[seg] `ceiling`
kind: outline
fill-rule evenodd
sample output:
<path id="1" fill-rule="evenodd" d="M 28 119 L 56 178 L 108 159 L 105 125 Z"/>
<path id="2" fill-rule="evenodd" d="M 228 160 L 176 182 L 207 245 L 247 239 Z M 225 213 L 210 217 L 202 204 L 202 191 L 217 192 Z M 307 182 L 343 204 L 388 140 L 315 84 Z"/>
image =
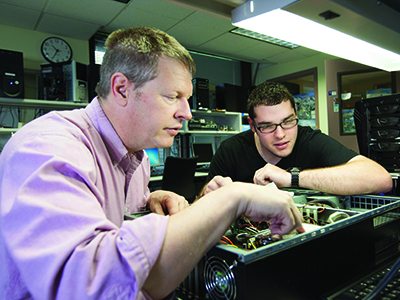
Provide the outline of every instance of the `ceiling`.
<path id="1" fill-rule="evenodd" d="M 318 54 L 316 51 L 302 47 L 292 50 L 241 36 L 228 32 L 235 27 L 230 23 L 230 11 L 246 0 L 132 0 L 126 4 L 113 0 L 0 0 L 0 24 L 23 28 L 78 39 L 87 40 L 98 31 L 109 33 L 116 29 L 143 25 L 157 27 L 173 36 L 188 49 L 254 63 L 277 64 L 303 59 Z M 386 47 L 395 52 L 400 53 L 400 1 L 396 0 L 301 0 L 286 9 L 335 28 L 350 32 L 359 37 Z M 327 20 L 317 15 L 327 10 L 332 10 L 342 16 L 334 20 Z"/>

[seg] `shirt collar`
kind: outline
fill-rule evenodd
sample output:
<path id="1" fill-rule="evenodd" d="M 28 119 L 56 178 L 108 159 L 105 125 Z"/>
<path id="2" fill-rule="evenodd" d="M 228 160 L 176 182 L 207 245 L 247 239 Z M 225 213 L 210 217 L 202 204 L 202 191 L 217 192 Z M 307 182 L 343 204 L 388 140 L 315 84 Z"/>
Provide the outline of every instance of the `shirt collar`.
<path id="1" fill-rule="evenodd" d="M 98 97 L 95 97 L 91 102 L 91 103 L 86 106 L 85 111 L 91 120 L 93 125 L 99 133 L 109 153 L 110 157 L 113 162 L 122 166 L 125 171 L 127 170 L 132 159 L 135 161 L 141 162 L 144 156 L 144 150 L 141 150 L 130 155 L 129 155 L 127 150 L 123 143 L 105 114 L 99 102 Z"/>

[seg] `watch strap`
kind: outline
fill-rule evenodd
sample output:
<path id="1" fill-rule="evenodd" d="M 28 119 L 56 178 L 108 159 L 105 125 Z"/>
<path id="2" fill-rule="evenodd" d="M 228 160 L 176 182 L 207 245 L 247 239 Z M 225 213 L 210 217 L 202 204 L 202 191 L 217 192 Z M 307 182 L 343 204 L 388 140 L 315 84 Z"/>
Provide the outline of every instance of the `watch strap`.
<path id="1" fill-rule="evenodd" d="M 291 187 L 299 188 L 299 177 L 300 169 L 296 167 L 290 169 L 291 175 Z"/>

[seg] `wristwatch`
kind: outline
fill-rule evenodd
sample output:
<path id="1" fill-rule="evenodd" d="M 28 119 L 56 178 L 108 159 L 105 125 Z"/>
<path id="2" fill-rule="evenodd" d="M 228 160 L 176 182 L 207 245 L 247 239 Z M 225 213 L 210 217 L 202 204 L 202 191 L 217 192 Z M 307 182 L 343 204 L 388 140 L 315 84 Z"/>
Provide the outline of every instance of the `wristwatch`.
<path id="1" fill-rule="evenodd" d="M 299 178 L 300 168 L 294 167 L 290 169 L 291 175 L 291 187 L 299 188 Z"/>

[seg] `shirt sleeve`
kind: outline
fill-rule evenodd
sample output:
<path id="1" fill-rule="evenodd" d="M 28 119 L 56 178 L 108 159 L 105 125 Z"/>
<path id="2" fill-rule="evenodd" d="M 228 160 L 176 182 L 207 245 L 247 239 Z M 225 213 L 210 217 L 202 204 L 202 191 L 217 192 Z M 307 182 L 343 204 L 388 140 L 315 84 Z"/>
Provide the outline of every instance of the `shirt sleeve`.
<path id="1" fill-rule="evenodd" d="M 8 274 L 8 283 L 15 287 L 22 281 L 31 295 L 35 299 L 149 299 L 142 290 L 143 285 L 160 252 L 166 231 L 168 217 L 153 214 L 131 221 L 124 221 L 120 227 L 110 221 L 106 215 L 107 206 L 116 199 L 101 199 L 95 192 L 97 178 L 93 167 L 95 163 L 90 152 L 83 144 L 64 137 L 47 142 L 36 137 L 35 140 L 24 140 L 22 144 L 12 145 L 5 151 L 0 169 L 0 181 L 2 186 L 0 191 L 2 243 L 11 259 L 7 261 L 7 270 L 14 270 L 14 274 Z"/>
<path id="2" fill-rule="evenodd" d="M 318 130 L 314 138 L 310 140 L 309 145 L 310 153 L 310 157 L 315 159 L 317 158 L 318 167 L 328 167 L 335 166 L 343 164 L 347 162 L 354 157 L 358 155 L 356 152 L 346 147 L 342 144 L 333 138 L 329 136 L 322 133 Z"/>

